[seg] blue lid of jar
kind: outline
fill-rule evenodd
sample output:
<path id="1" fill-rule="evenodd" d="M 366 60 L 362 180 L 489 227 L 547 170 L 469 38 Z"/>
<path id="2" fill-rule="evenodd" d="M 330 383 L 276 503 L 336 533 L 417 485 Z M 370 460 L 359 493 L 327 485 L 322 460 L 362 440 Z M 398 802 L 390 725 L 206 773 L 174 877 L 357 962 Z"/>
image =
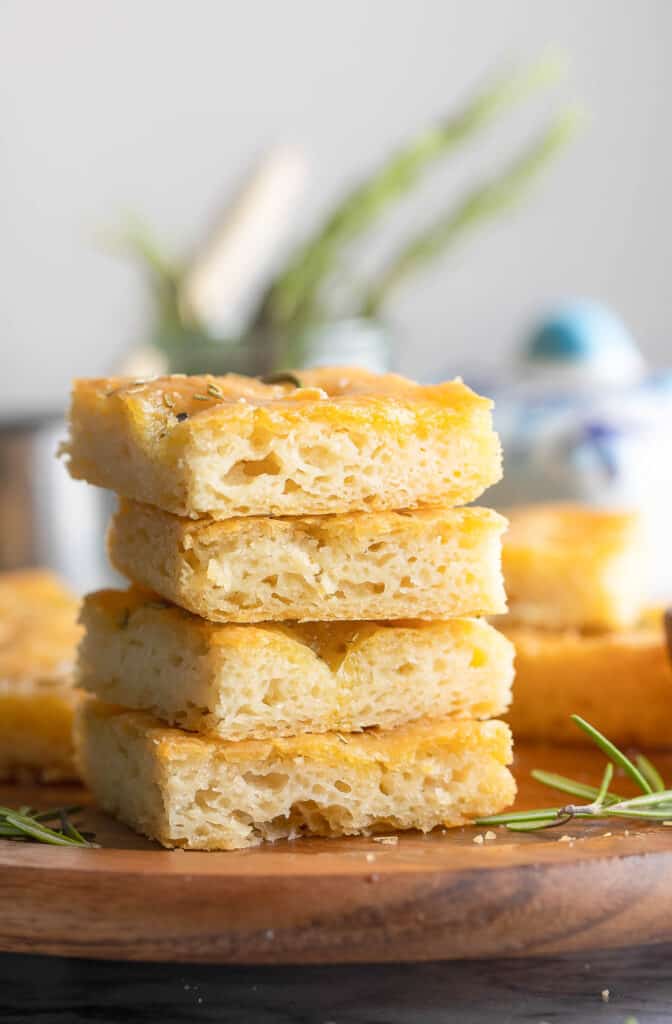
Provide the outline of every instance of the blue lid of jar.
<path id="1" fill-rule="evenodd" d="M 533 330 L 522 352 L 522 362 L 531 369 L 582 370 L 613 382 L 629 382 L 641 375 L 644 363 L 634 338 L 621 318 L 607 307 L 594 301 L 576 300 L 564 304 L 549 313 Z"/>

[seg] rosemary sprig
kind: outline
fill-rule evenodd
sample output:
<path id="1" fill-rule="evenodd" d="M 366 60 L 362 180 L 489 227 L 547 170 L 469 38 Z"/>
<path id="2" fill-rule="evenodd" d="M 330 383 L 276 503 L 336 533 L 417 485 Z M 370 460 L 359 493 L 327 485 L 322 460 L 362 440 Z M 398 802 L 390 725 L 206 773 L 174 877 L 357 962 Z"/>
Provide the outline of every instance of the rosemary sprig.
<path id="1" fill-rule="evenodd" d="M 605 768 L 602 781 L 598 792 L 595 798 L 595 803 L 599 805 L 604 805 L 608 792 L 609 785 L 613 777 L 614 768 L 612 762 L 608 762 Z M 615 801 L 611 800 L 609 801 L 612 803 Z"/>
<path id="2" fill-rule="evenodd" d="M 62 846 L 94 847 L 93 837 L 87 834 L 82 834 L 70 819 L 70 815 L 82 810 L 77 806 L 62 807 L 40 812 L 36 812 L 26 805 L 16 809 L 0 806 L 0 838 L 26 842 L 29 841 Z M 60 827 L 51 828 L 47 823 L 59 821 Z"/>
<path id="3" fill-rule="evenodd" d="M 532 777 L 543 784 L 560 791 L 590 800 L 595 800 L 600 792 L 597 787 L 584 784 L 558 774 L 535 769 L 531 773 Z M 613 803 L 619 802 L 622 798 L 613 793 L 607 792 L 604 800 Z"/>
<path id="4" fill-rule="evenodd" d="M 377 316 L 389 293 L 408 277 L 435 259 L 480 223 L 512 208 L 524 195 L 528 183 L 573 136 L 578 123 L 578 117 L 574 111 L 567 110 L 556 118 L 531 145 L 495 178 L 478 185 L 456 205 L 403 245 L 382 269 L 377 279 L 368 288 L 362 302 L 361 310 L 362 316 Z"/>
<path id="5" fill-rule="evenodd" d="M 612 762 L 623 769 L 639 787 L 643 789 L 645 793 L 652 793 L 652 787 L 632 761 L 594 727 L 579 715 L 572 715 L 571 720 L 586 733 Z"/>
<path id="6" fill-rule="evenodd" d="M 315 315 L 321 289 L 325 280 L 341 261 L 346 247 L 378 224 L 388 209 L 408 194 L 437 163 L 486 128 L 503 112 L 515 106 L 523 99 L 557 80 L 564 70 L 561 63 L 552 57 L 546 57 L 523 72 L 515 70 L 499 76 L 465 104 L 463 108 L 426 129 L 401 147 L 367 178 L 356 185 L 342 200 L 318 229 L 298 250 L 289 264 L 268 288 L 254 317 L 253 330 L 269 324 L 282 327 L 295 322 L 307 323 Z"/>
<path id="7" fill-rule="evenodd" d="M 636 765 L 641 773 L 647 780 L 654 792 L 661 792 L 665 790 L 665 784 L 659 772 L 647 757 L 640 753 L 635 760 Z"/>
<path id="8" fill-rule="evenodd" d="M 672 789 L 667 789 L 659 771 L 645 755 L 639 755 L 634 762 L 592 725 L 578 715 L 571 715 L 572 720 L 608 758 L 599 788 L 555 773 L 534 769 L 531 774 L 539 782 L 553 789 L 589 800 L 586 804 L 567 804 L 563 806 L 499 814 L 477 819 L 475 824 L 481 826 L 506 826 L 510 831 L 521 832 L 536 831 L 565 825 L 575 819 L 607 818 L 612 817 L 651 821 L 672 821 Z M 632 798 L 624 798 L 609 790 L 614 774 L 614 766 L 621 768 L 638 786 L 643 794 Z"/>

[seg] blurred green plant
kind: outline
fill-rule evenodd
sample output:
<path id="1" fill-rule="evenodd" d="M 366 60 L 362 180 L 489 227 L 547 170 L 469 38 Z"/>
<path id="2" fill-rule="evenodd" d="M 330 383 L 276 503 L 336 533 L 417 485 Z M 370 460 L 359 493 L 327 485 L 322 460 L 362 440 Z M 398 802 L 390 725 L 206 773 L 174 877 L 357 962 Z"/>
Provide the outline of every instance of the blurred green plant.
<path id="1" fill-rule="evenodd" d="M 414 275 L 434 264 L 468 233 L 476 230 L 522 201 L 534 179 L 575 135 L 581 117 L 570 107 L 553 116 L 541 133 L 499 173 L 472 188 L 396 251 L 369 283 L 353 282 L 335 305 L 330 297 L 332 283 L 341 273 L 354 245 L 362 242 L 404 197 L 411 193 L 434 167 L 490 126 L 500 115 L 563 77 L 564 65 L 555 58 L 545 58 L 523 72 L 516 70 L 500 75 L 457 111 L 410 140 L 342 198 L 314 233 L 303 241 L 264 289 L 241 336 L 225 339 L 215 336 L 185 300 L 182 285 L 190 265 L 168 258 L 146 227 L 134 219 L 122 237 L 122 247 L 138 261 L 148 277 L 154 300 L 154 322 L 150 342 L 164 353 L 171 369 L 191 372 L 238 370 L 242 372 L 266 372 L 291 366 L 300 367 L 309 357 L 308 340 L 316 328 L 347 316 L 381 320 L 394 293 Z"/>
<path id="2" fill-rule="evenodd" d="M 497 177 L 477 186 L 450 210 L 400 248 L 365 293 L 362 303 L 362 313 L 367 316 L 377 316 L 392 291 L 409 276 L 439 257 L 462 235 L 515 204 L 522 196 L 529 181 L 540 169 L 573 135 L 577 121 L 577 115 L 569 110 L 554 121 L 532 145 Z"/>

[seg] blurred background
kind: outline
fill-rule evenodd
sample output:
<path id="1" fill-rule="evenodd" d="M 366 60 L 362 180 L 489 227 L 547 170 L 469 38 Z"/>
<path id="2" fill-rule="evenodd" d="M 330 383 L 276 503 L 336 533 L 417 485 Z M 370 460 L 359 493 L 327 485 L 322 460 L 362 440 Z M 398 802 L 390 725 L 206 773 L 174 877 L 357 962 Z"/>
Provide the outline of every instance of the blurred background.
<path id="1" fill-rule="evenodd" d="M 1 261 L 5 280 L 0 299 L 3 523 L 11 523 L 0 565 L 47 557 L 72 578 L 78 573 L 53 552 L 60 514 L 85 551 L 90 508 L 61 515 L 50 496 L 46 512 L 37 508 L 40 487 L 48 491 L 51 460 L 71 378 L 126 370 L 136 376 L 168 369 L 263 371 L 313 362 L 360 362 L 432 381 L 458 372 L 498 396 L 502 430 L 529 473 L 533 452 L 519 423 L 558 380 L 573 417 L 544 449 L 544 481 L 530 483 L 530 494 L 644 502 L 662 482 L 633 476 L 644 419 L 647 449 L 670 428 L 657 403 L 666 389 L 672 294 L 667 286 L 672 150 L 666 106 L 672 85 L 670 0 L 594 0 L 562 4 L 548 0 L 341 0 L 339 4 L 218 0 L 6 1 L 0 3 Z M 594 392 L 608 379 L 617 399 L 595 421 Z M 40 450 L 18 430 L 55 416 Z M 632 398 L 637 427 L 612 419 Z M 521 350 L 540 358 L 545 378 L 518 357 Z M 575 417 L 590 403 L 591 422 Z"/>
<path id="2" fill-rule="evenodd" d="M 538 310 L 574 294 L 591 295 L 614 306 L 629 324 L 648 357 L 666 359 L 672 295 L 667 285 L 672 150 L 665 104 L 672 88 L 672 5 L 666 0 L 601 0 L 563 4 L 546 0 L 375 0 L 328 3 L 206 0 L 195 2 L 58 0 L 5 0 L 1 5 L 0 101 L 2 220 L 0 259 L 5 270 L 0 309 L 3 361 L 0 390 L 3 403 L 61 404 L 72 375 L 105 374 L 143 330 L 148 295 L 133 264 L 113 257 L 102 241 L 128 211 L 140 214 L 171 252 L 181 253 L 198 241 L 256 159 L 273 144 L 296 146 L 306 155 L 307 181 L 291 225 L 297 236 L 314 225 L 349 183 L 377 165 L 398 144 L 461 103 L 492 73 L 513 63 L 532 61 L 552 46 L 572 63 L 564 94 L 587 110 L 586 129 L 533 188 L 523 206 L 461 245 L 427 275 L 400 289 L 389 311 L 400 334 L 399 365 L 404 372 L 431 378 L 438 368 L 467 359 L 497 360 L 511 351 Z M 514 151 L 557 98 L 552 91 L 514 111 L 417 191 L 411 219 L 424 222 L 441 200 Z"/>

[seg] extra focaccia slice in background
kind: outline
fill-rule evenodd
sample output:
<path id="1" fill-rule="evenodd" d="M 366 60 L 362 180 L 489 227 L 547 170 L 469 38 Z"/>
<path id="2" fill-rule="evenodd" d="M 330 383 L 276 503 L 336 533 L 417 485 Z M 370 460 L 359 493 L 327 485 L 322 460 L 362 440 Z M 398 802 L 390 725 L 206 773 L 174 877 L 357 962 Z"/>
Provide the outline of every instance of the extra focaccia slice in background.
<path id="1" fill-rule="evenodd" d="M 516 648 L 516 674 L 513 705 L 507 717 L 517 740 L 580 745 L 591 742 L 569 719 L 574 712 L 587 719 L 608 736 L 618 747 L 672 747 L 672 669 L 666 648 L 661 611 L 650 611 L 635 628 L 612 632 L 585 634 L 575 631 L 552 632 L 524 627 L 506 627 L 505 632 Z"/>
<path id="2" fill-rule="evenodd" d="M 73 756 L 72 723 L 74 709 L 77 699 L 72 680 L 74 657 L 81 630 L 77 623 L 78 603 L 53 574 L 45 570 L 26 570 L 0 575 L 0 779 L 54 781 L 76 777 Z"/>
<path id="3" fill-rule="evenodd" d="M 647 560 L 642 529 L 638 519 L 633 513 L 601 510 L 573 504 L 523 506 L 507 510 L 510 526 L 504 540 L 503 565 L 509 608 L 508 621 L 549 629 L 585 629 L 601 630 L 627 628 L 636 624 L 643 612 L 646 599 Z"/>

